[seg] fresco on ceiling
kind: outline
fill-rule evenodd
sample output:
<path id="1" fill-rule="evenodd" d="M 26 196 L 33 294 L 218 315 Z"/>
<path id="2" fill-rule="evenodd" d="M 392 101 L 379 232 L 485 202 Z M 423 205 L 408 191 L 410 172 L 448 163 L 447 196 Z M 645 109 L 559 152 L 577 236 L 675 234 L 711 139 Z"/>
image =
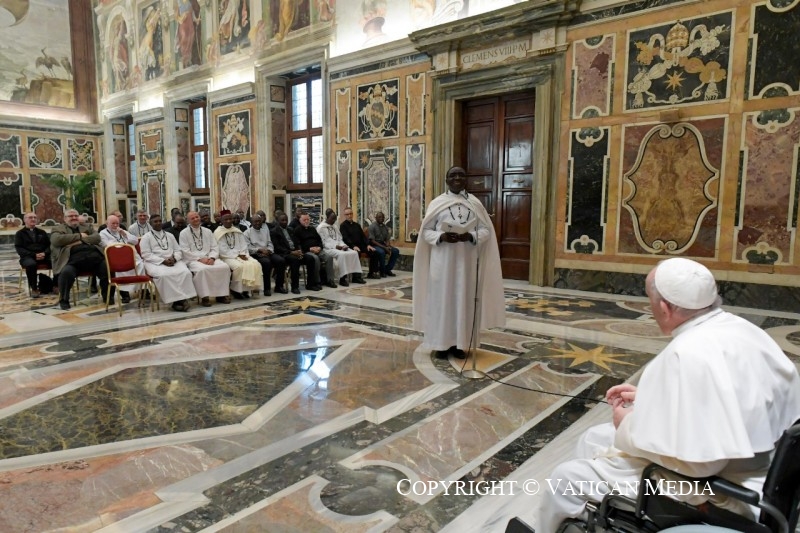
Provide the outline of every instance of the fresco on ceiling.
<path id="1" fill-rule="evenodd" d="M 0 100 L 75 109 L 75 92 L 72 67 L 73 63 L 68 4 L 61 0 L 16 0 L 0 2 L 0 27 L 3 33 L 2 49 L 0 53 Z"/>

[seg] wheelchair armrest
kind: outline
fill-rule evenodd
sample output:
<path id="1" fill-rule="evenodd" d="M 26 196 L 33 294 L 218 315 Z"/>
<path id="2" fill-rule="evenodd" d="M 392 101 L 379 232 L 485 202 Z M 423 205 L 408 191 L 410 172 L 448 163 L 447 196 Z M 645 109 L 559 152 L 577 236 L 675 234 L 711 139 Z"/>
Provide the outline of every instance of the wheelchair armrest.
<path id="1" fill-rule="evenodd" d="M 714 494 L 720 493 L 751 505 L 757 506 L 760 501 L 760 495 L 754 491 L 719 477 L 714 476 L 708 479 L 711 489 Z"/>

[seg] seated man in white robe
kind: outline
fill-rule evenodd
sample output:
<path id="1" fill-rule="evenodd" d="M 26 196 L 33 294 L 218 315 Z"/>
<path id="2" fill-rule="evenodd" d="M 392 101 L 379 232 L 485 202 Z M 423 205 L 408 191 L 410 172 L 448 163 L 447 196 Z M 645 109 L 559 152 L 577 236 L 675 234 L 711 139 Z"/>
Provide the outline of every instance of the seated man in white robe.
<path id="1" fill-rule="evenodd" d="M 618 488 L 633 498 L 643 469 L 651 462 L 692 477 L 720 476 L 761 494 L 775 442 L 800 416 L 800 380 L 795 366 L 769 334 L 746 320 L 722 310 L 714 277 L 705 266 L 685 258 L 672 258 L 661 262 L 646 277 L 646 290 L 655 320 L 664 334 L 674 338 L 645 368 L 637 386 L 625 383 L 608 389 L 605 400 L 611 405 L 613 422 L 590 428 L 579 443 L 578 458 L 559 465 L 548 478 L 561 486 L 545 491 L 536 532 L 554 533 L 563 519 L 582 516 L 587 500 L 600 501 L 609 489 Z M 702 489 L 690 494 L 664 494 L 698 505 L 706 501 L 752 519 L 753 508 L 719 494 L 709 493 Z M 597 489 L 574 491 L 579 482 Z"/>
<path id="2" fill-rule="evenodd" d="M 321 237 L 326 256 L 326 260 L 331 261 L 335 261 L 335 266 L 338 271 L 339 284 L 343 286 L 348 286 L 347 274 L 353 274 L 353 283 L 365 283 L 362 277 L 362 273 L 360 260 L 358 252 L 349 248 L 344 242 L 340 231 L 336 224 L 337 214 L 331 209 L 326 209 L 326 221 L 318 225 L 317 231 Z"/>
<path id="3" fill-rule="evenodd" d="M 119 243 L 135 245 L 140 241 L 136 236 L 120 227 L 120 220 L 118 216 L 110 215 L 106 221 L 106 227 L 99 232 L 101 240 L 101 246 L 104 248 L 110 245 Z M 143 274 L 145 270 L 138 252 L 136 254 L 136 269 L 130 271 L 116 273 L 120 276 L 130 276 Z M 130 291 L 136 290 L 133 285 L 121 285 L 119 289 L 122 303 L 126 303 L 130 302 Z"/>
<path id="4" fill-rule="evenodd" d="M 173 310 L 185 312 L 189 310 L 190 306 L 189 300 L 195 297 L 196 293 L 192 280 L 192 275 L 183 261 L 180 247 L 172 234 L 162 230 L 162 220 L 160 215 L 153 215 L 150 219 L 151 231 L 145 234 L 140 241 L 140 246 L 147 274 L 152 277 L 162 302 L 171 305 Z"/>
<path id="5" fill-rule="evenodd" d="M 211 298 L 216 297 L 217 302 L 227 303 L 231 302 L 229 290 L 231 271 L 227 264 L 219 260 L 219 254 L 217 241 L 209 229 L 201 226 L 201 219 L 199 213 L 195 211 L 190 211 L 187 216 L 189 226 L 181 232 L 179 242 L 183 256 L 183 260 L 193 275 L 193 281 L 197 294 L 201 299 L 201 305 L 206 307 L 211 306 Z"/>
<path id="6" fill-rule="evenodd" d="M 232 272 L 230 284 L 230 289 L 235 298 L 240 299 L 249 298 L 251 293 L 260 291 L 263 285 L 263 271 L 260 263 L 249 255 L 247 242 L 241 230 L 233 224 L 233 216 L 229 210 L 221 211 L 222 225 L 215 230 L 214 235 L 218 242 L 220 259 L 228 265 Z"/>

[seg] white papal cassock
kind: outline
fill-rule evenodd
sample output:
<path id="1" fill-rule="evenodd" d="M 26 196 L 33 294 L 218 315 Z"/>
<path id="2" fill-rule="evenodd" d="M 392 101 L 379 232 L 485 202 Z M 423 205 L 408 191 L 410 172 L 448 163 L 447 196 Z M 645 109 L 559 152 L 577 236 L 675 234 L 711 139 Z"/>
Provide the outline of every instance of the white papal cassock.
<path id="1" fill-rule="evenodd" d="M 152 277 L 158 291 L 161 301 L 166 304 L 194 298 L 196 293 L 192 280 L 192 275 L 183 261 L 180 247 L 172 234 L 164 231 L 158 232 L 154 230 L 144 235 L 140 242 L 140 247 L 145 269 L 148 275 Z M 177 262 L 172 266 L 163 265 L 163 262 L 172 256 Z"/>
<path id="2" fill-rule="evenodd" d="M 327 253 L 328 257 L 334 258 L 338 272 L 337 279 L 349 274 L 361 274 L 362 270 L 358 252 L 351 250 L 338 250 L 336 246 L 347 246 L 344 242 L 340 231 L 337 226 L 323 222 L 316 228 L 322 239 L 324 249 Z"/>
<path id="3" fill-rule="evenodd" d="M 112 232 L 109 228 L 105 228 L 100 232 L 101 244 L 104 248 L 110 245 L 119 243 L 135 245 L 140 241 L 135 235 L 121 229 L 116 232 Z M 137 252 L 135 255 L 135 270 L 117 273 L 118 276 L 131 276 L 144 274 L 145 270 L 142 263 L 142 259 Z M 136 290 L 136 285 L 120 285 L 119 290 L 125 292 L 130 292 Z"/>
<path id="4" fill-rule="evenodd" d="M 222 297 L 229 296 L 229 287 L 231 271 L 227 264 L 219 260 L 219 255 L 217 242 L 210 230 L 201 226 L 197 228 L 189 226 L 181 232 L 179 242 L 184 261 L 189 269 L 193 274 L 193 280 L 197 295 L 201 297 Z M 197 261 L 204 258 L 212 258 L 216 261 L 210 266 Z"/>
<path id="5" fill-rule="evenodd" d="M 230 290 L 237 292 L 261 290 L 263 283 L 263 271 L 260 263 L 249 255 L 247 241 L 240 229 L 233 227 L 227 228 L 220 226 L 215 230 L 214 235 L 218 242 L 220 258 L 229 266 L 232 272 L 230 284 Z"/>

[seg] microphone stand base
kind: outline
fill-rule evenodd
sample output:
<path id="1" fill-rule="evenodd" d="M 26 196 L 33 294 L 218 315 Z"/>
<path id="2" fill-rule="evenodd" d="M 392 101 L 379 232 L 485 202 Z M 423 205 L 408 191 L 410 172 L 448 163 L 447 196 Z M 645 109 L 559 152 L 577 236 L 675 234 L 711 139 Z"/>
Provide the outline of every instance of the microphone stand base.
<path id="1" fill-rule="evenodd" d="M 479 370 L 473 369 L 469 369 L 463 371 L 461 375 L 469 379 L 480 379 L 486 377 L 485 373 Z"/>

